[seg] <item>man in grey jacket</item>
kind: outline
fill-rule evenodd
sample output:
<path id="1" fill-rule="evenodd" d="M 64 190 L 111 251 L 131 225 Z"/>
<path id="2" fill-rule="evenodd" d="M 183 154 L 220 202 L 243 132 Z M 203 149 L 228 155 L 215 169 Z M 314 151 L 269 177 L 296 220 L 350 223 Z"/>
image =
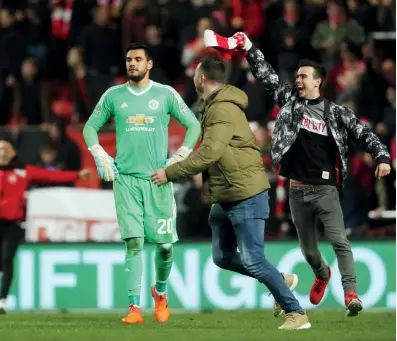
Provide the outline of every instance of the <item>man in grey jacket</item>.
<path id="1" fill-rule="evenodd" d="M 281 83 L 272 66 L 266 61 L 262 52 L 254 46 L 246 35 L 240 32 L 228 39 L 220 36 L 212 31 L 206 31 L 206 45 L 221 48 L 242 50 L 246 55 L 253 74 L 273 97 L 281 109 L 276 121 L 271 147 L 271 153 L 273 166 L 281 165 L 280 175 L 290 179 L 290 205 L 293 221 L 297 229 L 302 252 L 315 274 L 315 280 L 310 292 L 310 302 L 315 305 L 319 304 L 323 297 L 331 276 L 331 268 L 324 261 L 319 251 L 315 221 L 319 220 L 324 226 L 325 235 L 336 253 L 344 291 L 346 308 L 349 316 L 355 316 L 364 308 L 357 294 L 353 255 L 345 230 L 340 200 L 340 196 L 343 192 L 343 183 L 347 176 L 348 140 L 352 138 L 365 147 L 378 164 L 375 173 L 378 178 L 390 174 L 390 156 L 386 148 L 369 128 L 360 122 L 351 110 L 328 101 L 320 96 L 320 87 L 326 75 L 324 68 L 313 61 L 302 61 L 296 74 L 295 87 Z M 276 303 L 275 309 L 280 309 Z"/>

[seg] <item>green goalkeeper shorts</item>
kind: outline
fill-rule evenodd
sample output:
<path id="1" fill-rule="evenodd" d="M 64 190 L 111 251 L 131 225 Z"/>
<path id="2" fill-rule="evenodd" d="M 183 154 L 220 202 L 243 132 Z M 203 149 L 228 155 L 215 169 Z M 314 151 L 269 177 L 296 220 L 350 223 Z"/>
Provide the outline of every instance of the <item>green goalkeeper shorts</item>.
<path id="1" fill-rule="evenodd" d="M 113 187 L 117 219 L 121 234 L 121 238 L 124 239 L 140 237 L 151 243 L 175 243 L 178 239 L 176 228 L 176 206 L 174 198 L 172 182 L 159 187 L 148 180 L 141 179 L 130 175 L 121 174 L 114 182 Z"/>

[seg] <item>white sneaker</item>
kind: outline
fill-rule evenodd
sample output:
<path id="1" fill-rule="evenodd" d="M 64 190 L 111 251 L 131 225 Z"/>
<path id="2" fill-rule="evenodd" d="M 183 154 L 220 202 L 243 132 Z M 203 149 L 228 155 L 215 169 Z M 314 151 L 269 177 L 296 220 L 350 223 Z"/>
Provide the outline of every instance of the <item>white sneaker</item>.
<path id="1" fill-rule="evenodd" d="M 6 309 L 5 311 L 6 303 L 6 299 L 0 299 L 0 315 L 2 314 L 6 314 Z"/>

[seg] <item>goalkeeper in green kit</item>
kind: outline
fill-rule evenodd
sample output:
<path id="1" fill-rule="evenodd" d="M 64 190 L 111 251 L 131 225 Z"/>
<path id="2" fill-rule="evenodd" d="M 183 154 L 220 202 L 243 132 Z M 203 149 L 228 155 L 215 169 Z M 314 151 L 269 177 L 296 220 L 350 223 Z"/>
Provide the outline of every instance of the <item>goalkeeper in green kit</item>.
<path id="1" fill-rule="evenodd" d="M 190 154 L 201 134 L 200 123 L 186 105 L 178 93 L 171 87 L 157 83 L 149 79 L 149 73 L 153 65 L 145 45 L 131 44 L 126 52 L 126 68 L 130 82 L 109 88 L 102 96 L 84 128 L 84 139 L 95 160 L 99 176 L 106 181 L 114 181 L 113 187 L 117 218 L 122 237 L 126 246 L 125 269 L 130 307 L 128 315 L 121 321 L 126 324 L 144 323 L 140 306 L 140 292 L 142 273 L 142 262 L 141 253 L 145 240 L 156 244 L 155 260 L 156 274 L 156 282 L 151 291 L 155 302 L 155 317 L 158 322 L 167 322 L 170 314 L 166 297 L 166 283 L 170 273 L 173 260 L 173 245 L 178 239 L 176 228 L 176 209 L 172 185 L 158 187 L 151 182 L 150 177 L 155 170 L 184 159 Z M 111 158 L 99 144 L 97 133 L 111 117 L 116 121 L 116 159 Z M 168 139 L 168 126 L 171 116 L 176 118 L 187 130 L 183 144 L 171 158 L 167 161 Z"/>

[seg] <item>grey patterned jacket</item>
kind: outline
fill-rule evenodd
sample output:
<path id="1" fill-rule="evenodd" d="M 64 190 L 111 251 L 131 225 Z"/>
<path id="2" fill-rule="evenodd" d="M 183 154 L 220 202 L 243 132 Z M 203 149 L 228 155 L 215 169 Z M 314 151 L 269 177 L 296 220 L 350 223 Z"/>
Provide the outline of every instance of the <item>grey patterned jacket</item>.
<path id="1" fill-rule="evenodd" d="M 281 108 L 276 121 L 271 143 L 271 156 L 274 169 L 279 163 L 281 166 L 280 175 L 288 177 L 290 171 L 288 167 L 288 161 L 289 157 L 288 152 L 298 135 L 299 130 L 299 126 L 307 100 L 302 99 L 298 97 L 297 89 L 286 84 L 280 83 L 278 76 L 272 67 L 265 59 L 263 54 L 260 50 L 253 46 L 249 51 L 247 57 L 252 73 L 264 86 L 267 91 Z M 330 130 L 338 148 L 342 170 L 338 179 L 338 184 L 342 195 L 344 181 L 347 177 L 348 141 L 351 137 L 360 142 L 371 155 L 378 163 L 390 163 L 390 156 L 386 148 L 380 141 L 376 135 L 365 125 L 361 123 L 350 109 L 325 100 L 324 103 L 325 110 L 324 114 L 326 123 Z"/>

